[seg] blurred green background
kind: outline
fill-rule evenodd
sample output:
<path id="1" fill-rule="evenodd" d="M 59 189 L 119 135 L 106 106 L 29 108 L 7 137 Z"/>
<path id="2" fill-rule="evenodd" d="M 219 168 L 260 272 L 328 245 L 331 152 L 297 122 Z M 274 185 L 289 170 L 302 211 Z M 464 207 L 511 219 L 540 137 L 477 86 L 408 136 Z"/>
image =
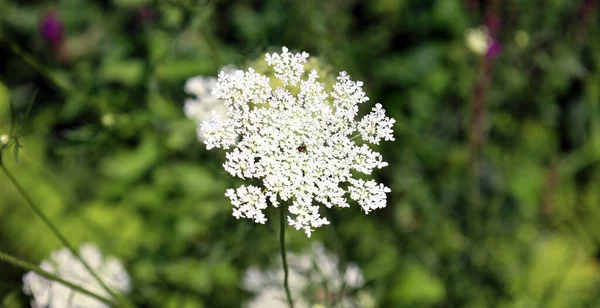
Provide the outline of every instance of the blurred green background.
<path id="1" fill-rule="evenodd" d="M 21 114 L 33 100 L 32 114 L 21 122 L 26 131 L 16 164 L 10 152 L 3 151 L 3 161 L 47 214 L 74 244 L 92 242 L 124 262 L 134 281 L 133 299 L 139 307 L 237 307 L 252 296 L 239 286 L 245 267 L 268 264 L 278 252 L 276 211 L 270 210 L 266 226 L 234 219 L 224 190 L 239 183 L 222 171 L 223 152 L 206 150 L 197 140 L 194 123 L 183 115 L 184 83 L 189 76 L 217 74 L 220 67 L 231 64 L 241 67 L 284 45 L 295 51 L 307 51 L 336 71 L 347 70 L 353 79 L 363 80 L 372 104 L 380 101 L 395 120 L 395 142 L 385 142 L 378 148 L 390 165 L 374 176 L 392 189 L 387 208 L 365 215 L 356 208 L 325 211 L 332 225 L 318 229 L 309 240 L 302 232 L 288 231 L 290 251 L 300 251 L 318 239 L 343 260 L 357 262 L 364 271 L 368 288 L 380 307 L 600 307 L 600 24 L 597 0 L 460 0 L 196 1 L 192 0 L 0 1 L 0 135 L 10 132 L 9 99 Z M 62 245 L 25 203 L 4 175 L 0 175 L 0 250 L 36 264 Z M 29 300 L 21 291 L 22 270 L 0 262 L 0 307 L 27 307 Z M 482 56 L 469 49 L 464 34 L 486 24 L 495 48 Z M 51 37 L 39 26 L 49 15 L 63 25 L 62 37 Z"/>

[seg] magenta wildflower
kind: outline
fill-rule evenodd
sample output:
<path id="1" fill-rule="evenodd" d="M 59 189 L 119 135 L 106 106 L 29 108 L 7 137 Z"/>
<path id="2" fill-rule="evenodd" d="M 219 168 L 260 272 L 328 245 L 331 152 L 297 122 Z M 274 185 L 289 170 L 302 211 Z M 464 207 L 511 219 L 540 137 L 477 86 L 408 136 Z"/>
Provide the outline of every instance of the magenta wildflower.
<path id="1" fill-rule="evenodd" d="M 488 59 L 493 60 L 497 57 L 499 56 L 502 51 L 502 46 L 498 40 L 494 39 L 489 46 L 487 51 L 486 56 Z"/>
<path id="2" fill-rule="evenodd" d="M 43 15 L 39 30 L 44 40 L 54 46 L 60 45 L 62 42 L 64 37 L 64 33 L 63 24 L 56 11 L 52 10 L 48 11 Z"/>

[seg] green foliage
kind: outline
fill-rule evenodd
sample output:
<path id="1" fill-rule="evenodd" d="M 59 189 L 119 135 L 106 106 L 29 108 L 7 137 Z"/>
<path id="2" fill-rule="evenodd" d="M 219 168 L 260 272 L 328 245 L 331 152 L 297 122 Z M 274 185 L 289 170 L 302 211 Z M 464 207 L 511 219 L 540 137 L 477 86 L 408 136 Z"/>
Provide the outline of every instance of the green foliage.
<path id="1" fill-rule="evenodd" d="M 0 0 L 0 105 L 0 136 L 24 127 L 10 145 L 2 148 L 2 161 L 70 241 L 77 245 L 90 241 L 123 261 L 133 278 L 133 292 L 128 296 L 140 307 L 238 307 L 251 296 L 240 287 L 245 267 L 252 265 L 266 266 L 278 254 L 277 211 L 270 208 L 266 226 L 234 219 L 224 190 L 239 184 L 222 170 L 223 153 L 208 151 L 197 141 L 194 124 L 183 115 L 184 80 L 195 75 L 216 75 L 222 66 L 259 65 L 258 71 L 269 72 L 260 57 L 284 45 L 295 51 L 306 51 L 319 60 L 309 64 L 333 72 L 347 70 L 353 79 L 363 80 L 371 104 L 381 102 L 395 120 L 395 142 L 379 146 L 390 166 L 375 175 L 393 189 L 386 209 L 365 216 L 356 205 L 349 211 L 326 210 L 325 215 L 333 222 L 308 239 L 300 232 L 288 231 L 288 251 L 299 251 L 319 239 L 344 262 L 359 263 L 378 307 L 596 307 L 600 305 L 600 24 L 598 4 L 591 1 L 480 1 L 476 0 L 276 1 L 142 1 L 138 0 L 29 2 Z M 0 250 L 36 264 L 62 245 L 31 210 L 5 176 L 0 174 Z M 495 38 L 503 45 L 500 55 L 491 61 L 470 51 L 465 44 L 465 30 L 485 24 L 486 14 L 498 16 L 501 25 Z M 0 262 L 0 307 L 27 307 L 28 299 L 21 291 L 22 270 Z M 55 10 L 64 24 L 64 40 L 58 48 L 42 40 L 38 24 L 46 11 Z M 482 126 L 475 125 L 478 107 L 483 107 Z M 11 123 L 11 102 L 16 115 L 30 114 Z M 481 84 L 482 100 L 477 100 L 477 89 Z M 18 149 L 18 162 L 11 158 Z M 472 140 L 481 134 L 481 144 Z"/>

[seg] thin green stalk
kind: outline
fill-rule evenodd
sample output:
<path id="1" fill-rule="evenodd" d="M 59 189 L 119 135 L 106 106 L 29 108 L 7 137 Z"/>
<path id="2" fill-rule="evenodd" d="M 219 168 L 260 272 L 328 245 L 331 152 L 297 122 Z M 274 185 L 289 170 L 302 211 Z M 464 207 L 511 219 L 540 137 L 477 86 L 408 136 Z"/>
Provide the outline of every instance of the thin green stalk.
<path id="1" fill-rule="evenodd" d="M 84 266 L 92 275 L 97 282 L 114 298 L 116 298 L 123 302 L 128 307 L 133 307 L 133 305 L 129 304 L 125 299 L 114 292 L 106 285 L 89 265 L 79 254 L 74 248 L 60 232 L 56 226 L 46 217 L 40 209 L 33 201 L 26 191 L 21 186 L 16 179 L 2 163 L 1 156 L 0 157 L 0 168 L 19 192 L 29 206 L 44 222 L 59 239 L 62 243 Z"/>
<path id="2" fill-rule="evenodd" d="M 51 273 L 44 270 L 37 266 L 16 258 L 9 255 L 5 253 L 0 251 L 0 260 L 9 263 L 13 265 L 27 270 L 32 271 L 46 278 L 60 283 L 78 292 L 95 298 L 111 306 L 115 306 L 115 303 L 111 300 L 90 291 L 65 280 Z"/>
<path id="3" fill-rule="evenodd" d="M 4 41 L 15 55 L 19 57 L 32 68 L 41 74 L 48 80 L 62 91 L 68 94 L 79 94 L 86 97 L 85 103 L 92 102 L 97 104 L 101 104 L 99 99 L 95 96 L 90 95 L 73 84 L 72 80 L 69 78 L 54 72 L 35 59 L 32 55 L 23 50 L 19 45 L 0 33 L 0 42 Z"/>
<path id="4" fill-rule="evenodd" d="M 8 38 L 0 34 L 0 40 L 6 41 L 6 43 L 13 53 L 20 57 L 26 63 L 34 69 L 43 75 L 55 85 L 62 89 L 61 90 L 69 92 L 78 90 L 76 88 L 66 81 L 59 78 L 48 69 L 39 62 L 30 54 L 26 52 L 17 44 Z"/>
<path id="5" fill-rule="evenodd" d="M 286 215 L 285 211 L 287 206 L 283 203 L 280 208 L 280 248 L 283 266 L 284 272 L 284 286 L 288 303 L 290 308 L 294 308 L 293 302 L 289 288 L 288 279 L 288 269 L 286 252 L 285 239 Z"/>

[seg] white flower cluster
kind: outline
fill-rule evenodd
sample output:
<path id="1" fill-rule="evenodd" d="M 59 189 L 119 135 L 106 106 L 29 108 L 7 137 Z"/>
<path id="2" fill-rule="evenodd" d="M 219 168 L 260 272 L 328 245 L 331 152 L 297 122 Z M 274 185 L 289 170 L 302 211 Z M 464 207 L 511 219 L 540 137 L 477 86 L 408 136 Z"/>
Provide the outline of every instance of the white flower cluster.
<path id="1" fill-rule="evenodd" d="M 261 224 L 267 220 L 263 212 L 267 205 L 267 199 L 276 208 L 281 201 L 290 201 L 288 223 L 298 230 L 303 229 L 309 238 L 313 229 L 330 223 L 319 213 L 320 205 L 341 207 L 350 207 L 345 196 L 349 192 L 350 198 L 358 202 L 366 213 L 385 206 L 390 189 L 372 180 L 366 181 L 353 179 L 353 171 L 369 174 L 375 169 L 387 166 L 379 153 L 374 151 L 367 144 L 357 145 L 353 140 L 360 135 L 364 141 L 377 144 L 382 140 L 394 140 L 392 128 L 395 120 L 385 116 L 385 111 L 379 103 L 360 121 L 354 120 L 358 113 L 358 105 L 369 100 L 362 88 L 362 81 L 352 81 L 346 72 L 341 72 L 332 90 L 327 92 L 316 71 L 305 72 L 304 66 L 308 58 L 307 52 L 292 54 L 283 46 L 283 53 L 266 54 L 266 60 L 284 86 L 272 88 L 270 78 L 256 72 L 250 67 L 248 71 L 220 72 L 213 94 L 228 108 L 226 118 L 213 112 L 213 118 L 201 124 L 207 149 L 216 148 L 230 149 L 226 155 L 225 170 L 232 175 L 244 179 L 261 179 L 263 187 L 249 185 L 227 190 L 226 196 L 230 198 L 234 207 L 233 214 L 236 218 L 247 218 Z"/>
<path id="2" fill-rule="evenodd" d="M 36 308 L 108 308 L 106 304 L 90 296 L 79 293 L 60 283 L 48 279 L 33 272 L 29 272 L 23 276 L 23 289 L 25 293 L 32 296 L 31 307 Z M 63 279 L 99 295 L 110 298 L 110 294 L 105 290 L 79 260 L 65 247 L 52 253 L 49 260 L 44 260 L 40 266 L 43 270 L 54 274 Z M 98 248 L 91 244 L 85 244 L 79 250 L 80 255 L 108 287 L 115 292 L 124 293 L 130 290 L 130 277 L 121 263 L 114 257 L 108 257 L 104 258 Z"/>
<path id="3" fill-rule="evenodd" d="M 195 97 L 193 98 L 187 98 L 184 104 L 184 112 L 187 117 L 193 120 L 198 126 L 197 135 L 199 140 L 204 140 L 204 136 L 199 128 L 201 122 L 212 119 L 214 113 L 222 117 L 226 117 L 227 110 L 224 104 L 213 95 L 212 91 L 217 82 L 217 77 L 211 77 L 197 76 L 188 79 L 184 87 L 185 92 Z"/>
<path id="4" fill-rule="evenodd" d="M 340 267 L 337 257 L 327 252 L 322 243 L 313 243 L 312 249 L 310 253 L 298 255 L 289 254 L 288 259 L 290 291 L 296 307 L 302 308 L 317 307 L 374 307 L 373 299 L 369 292 L 363 291 L 355 292 L 364 285 L 364 277 L 360 268 L 355 264 L 351 263 L 346 265 L 345 269 Z M 281 283 L 284 273 L 281 264 L 281 260 L 278 256 L 278 265 L 262 271 L 252 266 L 245 271 L 242 283 L 243 288 L 250 292 L 257 293 L 255 297 L 247 303 L 246 307 L 251 308 L 268 307 L 272 308 L 287 307 L 286 295 Z M 355 298 L 350 295 L 355 293 L 359 296 Z"/>

